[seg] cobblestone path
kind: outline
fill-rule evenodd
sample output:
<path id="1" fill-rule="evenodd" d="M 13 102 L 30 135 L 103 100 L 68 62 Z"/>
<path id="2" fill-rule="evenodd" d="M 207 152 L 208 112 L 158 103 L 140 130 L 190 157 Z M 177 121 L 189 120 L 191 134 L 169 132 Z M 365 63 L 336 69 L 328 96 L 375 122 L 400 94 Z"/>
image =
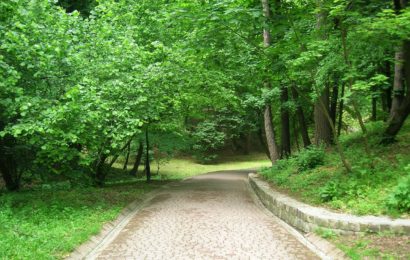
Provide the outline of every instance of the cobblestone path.
<path id="1" fill-rule="evenodd" d="M 144 208 L 132 218 L 120 233 L 109 243 L 101 248 L 93 257 L 99 259 L 261 259 L 318 259 L 318 257 L 314 254 L 256 204 L 252 198 L 245 182 L 247 175 L 247 171 L 228 171 L 201 175 L 185 181 L 177 183 L 161 192 Z"/>

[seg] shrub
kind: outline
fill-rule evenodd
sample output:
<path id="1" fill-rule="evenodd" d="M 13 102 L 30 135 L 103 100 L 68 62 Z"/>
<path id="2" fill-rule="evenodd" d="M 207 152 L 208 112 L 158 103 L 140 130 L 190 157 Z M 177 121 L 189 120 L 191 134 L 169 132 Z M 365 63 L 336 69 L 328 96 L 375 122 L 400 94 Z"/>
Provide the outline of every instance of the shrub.
<path id="1" fill-rule="evenodd" d="M 323 147 L 311 146 L 310 146 L 300 152 L 297 156 L 297 163 L 299 171 L 304 171 L 310 169 L 312 169 L 320 165 L 323 165 L 324 163 L 325 152 Z"/>
<path id="2" fill-rule="evenodd" d="M 319 190 L 320 197 L 323 202 L 326 202 L 331 201 L 339 195 L 339 190 L 338 185 L 336 182 L 332 181 L 329 181 L 324 187 Z"/>
<path id="3" fill-rule="evenodd" d="M 389 196 L 387 201 L 387 205 L 389 209 L 401 211 L 399 212 L 410 212 L 410 173 L 409 175 L 399 180 L 397 186 L 393 188 L 392 192 Z M 404 169 L 410 170 L 410 165 L 409 165 Z"/>
<path id="4" fill-rule="evenodd" d="M 216 155 L 217 150 L 224 146 L 225 138 L 225 133 L 219 130 L 216 124 L 217 123 L 205 121 L 198 124 L 195 130 L 192 134 L 193 139 L 195 143 L 194 142 L 193 148 L 195 155 L 196 159 L 203 163 L 210 163 L 217 158 L 217 153 Z"/>

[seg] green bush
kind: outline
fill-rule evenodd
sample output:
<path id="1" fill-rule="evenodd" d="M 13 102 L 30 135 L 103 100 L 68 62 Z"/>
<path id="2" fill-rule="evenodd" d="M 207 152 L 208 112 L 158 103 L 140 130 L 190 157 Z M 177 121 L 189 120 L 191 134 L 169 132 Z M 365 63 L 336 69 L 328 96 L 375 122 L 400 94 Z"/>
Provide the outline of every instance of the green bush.
<path id="1" fill-rule="evenodd" d="M 192 134 L 193 139 L 195 143 L 194 143 L 193 147 L 194 153 L 195 158 L 202 163 L 210 163 L 214 161 L 217 157 L 217 150 L 224 146 L 225 140 L 225 133 L 219 130 L 216 124 L 212 122 L 205 121 L 198 124 L 195 130 Z"/>
<path id="2" fill-rule="evenodd" d="M 324 187 L 319 190 L 320 197 L 323 202 L 326 202 L 331 201 L 338 196 L 340 192 L 339 193 L 338 183 L 337 183 L 333 181 L 329 181 Z"/>
<path id="3" fill-rule="evenodd" d="M 388 198 L 387 203 L 388 208 L 402 212 L 410 212 L 410 173 L 409 175 L 399 180 L 397 186 L 393 188 L 392 192 Z M 409 165 L 404 169 L 409 170 L 410 170 L 410 165 Z"/>
<path id="4" fill-rule="evenodd" d="M 310 169 L 312 169 L 320 165 L 323 165 L 325 156 L 324 147 L 310 146 L 300 152 L 297 156 L 297 164 L 299 171 L 304 171 Z"/>

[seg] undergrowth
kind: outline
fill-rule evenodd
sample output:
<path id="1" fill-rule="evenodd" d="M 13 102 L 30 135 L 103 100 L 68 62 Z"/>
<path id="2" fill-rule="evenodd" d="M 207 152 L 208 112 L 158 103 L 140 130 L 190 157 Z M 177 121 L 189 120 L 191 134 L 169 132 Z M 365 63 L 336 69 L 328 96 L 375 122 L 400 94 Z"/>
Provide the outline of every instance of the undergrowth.
<path id="1" fill-rule="evenodd" d="M 389 215 L 395 217 L 408 217 L 410 212 L 410 156 L 408 152 L 410 148 L 410 124 L 406 125 L 399 134 L 397 142 L 388 146 L 380 145 L 381 130 L 383 126 L 381 121 L 368 125 L 369 133 L 369 140 L 373 153 L 370 157 L 366 155 L 362 143 L 361 132 L 344 135 L 340 140 L 347 157 L 353 166 L 353 172 L 347 173 L 340 161 L 338 154 L 331 148 L 308 148 L 288 159 L 279 161 L 271 168 L 264 169 L 261 174 L 276 187 L 308 203 L 320 205 L 336 210 L 361 215 Z"/>

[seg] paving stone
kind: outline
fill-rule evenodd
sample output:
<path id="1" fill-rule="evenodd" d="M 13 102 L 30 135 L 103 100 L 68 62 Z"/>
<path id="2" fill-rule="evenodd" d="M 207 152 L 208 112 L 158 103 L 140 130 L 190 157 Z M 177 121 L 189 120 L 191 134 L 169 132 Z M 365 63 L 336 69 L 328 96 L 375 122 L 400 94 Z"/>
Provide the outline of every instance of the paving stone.
<path id="1" fill-rule="evenodd" d="M 260 259 L 320 259 L 272 217 L 265 213 L 259 206 L 255 204 L 247 188 L 246 180 L 248 171 L 235 172 L 223 172 L 203 175 L 187 180 L 169 188 L 166 194 L 156 196 L 150 204 L 134 215 L 124 228 L 124 232 L 120 232 L 111 242 L 101 248 L 96 258 L 101 259 Z M 271 201 L 272 206 L 276 203 Z"/>

